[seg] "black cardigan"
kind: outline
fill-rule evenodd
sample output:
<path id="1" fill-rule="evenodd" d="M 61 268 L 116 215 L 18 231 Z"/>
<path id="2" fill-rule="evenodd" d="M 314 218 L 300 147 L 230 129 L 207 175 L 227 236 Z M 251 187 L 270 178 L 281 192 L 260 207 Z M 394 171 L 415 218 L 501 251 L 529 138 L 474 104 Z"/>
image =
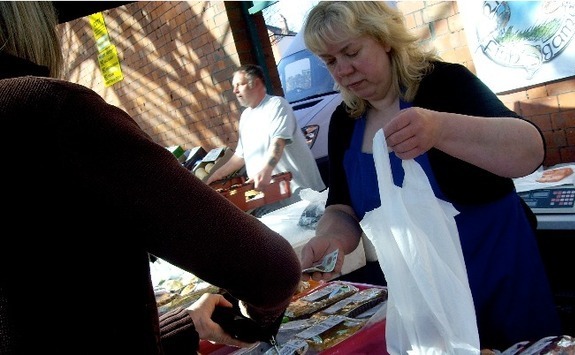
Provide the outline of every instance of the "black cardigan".
<path id="1" fill-rule="evenodd" d="M 508 109 L 491 90 L 463 65 L 435 61 L 432 71 L 424 77 L 412 105 L 437 111 L 448 112 L 487 117 L 515 117 L 522 119 L 518 114 Z M 433 148 L 428 151 L 429 161 L 440 188 L 446 197 L 452 202 L 460 204 L 480 204 L 495 200 L 514 190 L 513 179 L 499 176 Z M 338 142 L 329 146 L 330 170 L 330 190 L 326 206 L 333 204 L 343 204 L 352 205 L 343 165 L 343 157 L 350 144 L 355 122 L 346 112 L 345 105 L 343 101 L 334 112 L 330 123 L 329 142 Z M 535 218 L 530 209 L 525 206 L 533 223 Z"/>

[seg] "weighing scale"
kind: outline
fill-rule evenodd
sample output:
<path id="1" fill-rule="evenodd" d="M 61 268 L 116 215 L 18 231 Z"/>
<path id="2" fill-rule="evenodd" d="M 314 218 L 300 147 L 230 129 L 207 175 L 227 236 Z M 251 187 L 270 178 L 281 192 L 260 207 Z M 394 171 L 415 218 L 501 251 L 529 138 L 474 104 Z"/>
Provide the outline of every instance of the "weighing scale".
<path id="1" fill-rule="evenodd" d="M 518 193 L 535 214 L 575 214 L 575 185 L 569 184 L 528 191 Z"/>

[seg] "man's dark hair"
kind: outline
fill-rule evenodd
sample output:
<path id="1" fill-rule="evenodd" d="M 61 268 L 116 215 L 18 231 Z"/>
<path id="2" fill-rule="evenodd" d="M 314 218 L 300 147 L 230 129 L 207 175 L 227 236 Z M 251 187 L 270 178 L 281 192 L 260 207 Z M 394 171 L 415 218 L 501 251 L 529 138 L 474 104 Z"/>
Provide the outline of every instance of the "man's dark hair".
<path id="1" fill-rule="evenodd" d="M 264 73 L 261 67 L 257 65 L 253 64 L 246 64 L 241 66 L 233 73 L 244 72 L 248 78 L 249 81 L 253 81 L 254 78 L 259 78 L 265 85 L 265 80 Z"/>

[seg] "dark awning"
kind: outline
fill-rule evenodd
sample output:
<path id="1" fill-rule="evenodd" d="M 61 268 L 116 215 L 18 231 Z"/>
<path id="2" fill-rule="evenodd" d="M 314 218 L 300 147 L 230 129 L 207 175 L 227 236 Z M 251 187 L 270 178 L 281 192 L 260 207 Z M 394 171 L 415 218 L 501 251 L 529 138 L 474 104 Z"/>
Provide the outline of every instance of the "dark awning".
<path id="1" fill-rule="evenodd" d="M 58 12 L 59 22 L 62 23 L 84 17 L 98 12 L 107 10 L 128 4 L 135 1 L 53 1 L 54 6 Z"/>

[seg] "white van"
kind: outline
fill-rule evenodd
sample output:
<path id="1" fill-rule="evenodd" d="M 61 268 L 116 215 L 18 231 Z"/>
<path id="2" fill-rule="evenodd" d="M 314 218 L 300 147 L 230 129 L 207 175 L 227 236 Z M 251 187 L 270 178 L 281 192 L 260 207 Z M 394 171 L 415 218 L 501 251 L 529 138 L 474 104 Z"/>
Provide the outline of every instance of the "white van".
<path id="1" fill-rule="evenodd" d="M 328 175 L 328 155 L 327 148 L 329 124 L 332 113 L 342 100 L 340 93 L 335 90 L 335 82 L 322 61 L 305 47 L 301 30 L 294 38 L 278 63 L 278 71 L 285 97 L 291 105 L 295 113 L 298 122 L 306 137 L 326 186 L 329 186 Z"/>

